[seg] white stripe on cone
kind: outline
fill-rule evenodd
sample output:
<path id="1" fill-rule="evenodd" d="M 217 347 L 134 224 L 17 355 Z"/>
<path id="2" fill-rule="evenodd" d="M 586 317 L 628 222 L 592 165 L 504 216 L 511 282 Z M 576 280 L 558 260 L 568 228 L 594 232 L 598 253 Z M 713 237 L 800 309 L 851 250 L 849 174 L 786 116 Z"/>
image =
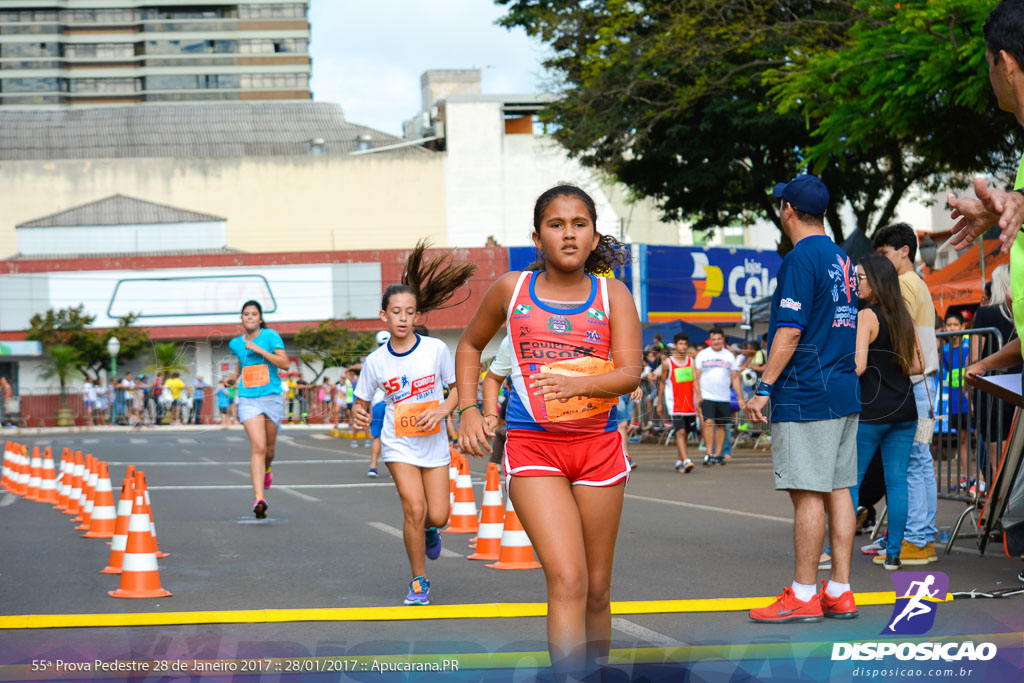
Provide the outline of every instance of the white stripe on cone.
<path id="1" fill-rule="evenodd" d="M 501 538 L 503 533 L 504 527 L 504 523 L 479 523 L 478 539 Z"/>
<path id="2" fill-rule="evenodd" d="M 150 525 L 147 514 L 137 514 L 133 513 L 129 520 L 129 527 L 128 532 L 149 533 L 150 531 Z"/>
<path id="3" fill-rule="evenodd" d="M 113 535 L 111 542 L 111 551 L 125 551 L 127 544 L 127 534 L 122 535 Z"/>
<path id="4" fill-rule="evenodd" d="M 156 557 L 153 553 L 136 554 L 126 552 L 123 557 L 122 564 L 122 572 L 143 572 L 158 571 L 158 565 Z"/>
<path id="5" fill-rule="evenodd" d="M 455 502 L 452 506 L 451 512 L 452 516 L 476 516 L 476 510 L 474 502 Z"/>
<path id="6" fill-rule="evenodd" d="M 102 506 L 98 507 L 95 507 L 92 513 L 91 518 L 92 521 L 101 520 L 107 520 L 116 519 L 116 509 L 112 506 Z"/>
<path id="7" fill-rule="evenodd" d="M 117 510 L 117 516 L 128 516 L 130 517 L 133 505 L 132 500 L 128 499 L 123 499 L 118 501 Z"/>
<path id="8" fill-rule="evenodd" d="M 501 541 L 502 546 L 509 547 L 530 547 L 532 545 L 525 531 L 517 530 L 504 530 Z"/>

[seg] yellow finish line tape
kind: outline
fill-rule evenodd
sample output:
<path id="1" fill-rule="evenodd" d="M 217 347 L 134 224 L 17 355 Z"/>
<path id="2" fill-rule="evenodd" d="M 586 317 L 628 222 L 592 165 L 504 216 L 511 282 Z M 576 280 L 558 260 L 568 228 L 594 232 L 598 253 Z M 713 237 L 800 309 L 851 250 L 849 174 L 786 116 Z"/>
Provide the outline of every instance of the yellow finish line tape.
<path id="1" fill-rule="evenodd" d="M 239 610 L 153 613 L 17 615 L 0 616 L 0 629 L 94 628 L 106 627 L 182 625 L 244 623 L 395 621 L 453 619 L 478 619 L 544 617 L 547 611 L 546 603 L 488 603 L 483 604 L 341 608 Z M 729 612 L 743 611 L 768 605 L 774 599 L 770 597 L 612 602 L 611 609 L 612 615 L 671 613 Z M 858 606 L 889 605 L 895 602 L 894 592 L 855 593 Z"/>

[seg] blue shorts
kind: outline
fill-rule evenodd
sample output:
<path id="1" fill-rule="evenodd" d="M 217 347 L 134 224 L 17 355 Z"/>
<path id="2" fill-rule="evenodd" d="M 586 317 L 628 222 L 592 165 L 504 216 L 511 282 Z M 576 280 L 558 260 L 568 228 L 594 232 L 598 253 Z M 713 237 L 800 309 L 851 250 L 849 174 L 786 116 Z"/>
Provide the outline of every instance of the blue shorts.
<path id="1" fill-rule="evenodd" d="M 633 402 L 629 395 L 620 395 L 619 400 L 617 414 L 617 423 L 627 423 L 631 421 L 633 410 Z"/>
<path id="2" fill-rule="evenodd" d="M 370 430 L 372 438 L 380 438 L 382 432 L 384 419 L 386 411 L 386 402 L 382 401 L 372 405 L 372 416 Z"/>

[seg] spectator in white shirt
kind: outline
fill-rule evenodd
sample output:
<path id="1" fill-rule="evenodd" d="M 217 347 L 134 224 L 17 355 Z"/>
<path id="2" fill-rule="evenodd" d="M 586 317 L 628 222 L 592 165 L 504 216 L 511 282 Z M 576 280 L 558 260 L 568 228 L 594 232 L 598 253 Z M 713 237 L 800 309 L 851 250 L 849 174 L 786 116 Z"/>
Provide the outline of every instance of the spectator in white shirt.
<path id="1" fill-rule="evenodd" d="M 730 388 L 734 389 L 739 398 L 740 410 L 744 409 L 746 402 L 743 397 L 739 371 L 740 367 L 736 356 L 726 348 L 724 331 L 716 326 L 709 333 L 709 347 L 699 352 L 695 359 L 695 395 L 697 414 L 702 423 L 702 431 L 706 448 L 704 465 L 724 464 L 723 447 L 726 436 L 726 426 L 732 419 Z"/>

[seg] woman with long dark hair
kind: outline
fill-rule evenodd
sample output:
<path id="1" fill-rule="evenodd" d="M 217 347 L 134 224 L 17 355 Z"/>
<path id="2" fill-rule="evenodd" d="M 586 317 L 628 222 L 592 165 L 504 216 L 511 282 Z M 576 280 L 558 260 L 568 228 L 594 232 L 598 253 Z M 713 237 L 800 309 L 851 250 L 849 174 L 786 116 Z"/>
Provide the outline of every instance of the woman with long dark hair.
<path id="1" fill-rule="evenodd" d="M 284 402 L 278 370 L 288 370 L 289 363 L 280 334 L 265 325 L 260 302 L 249 300 L 242 305 L 241 320 L 244 333 L 229 342 L 229 348 L 240 360 L 234 375 L 227 379 L 228 386 L 234 386 L 241 379 L 238 389 L 238 418 L 245 429 L 251 444 L 250 468 L 254 493 L 253 511 L 257 519 L 265 518 L 269 507 L 263 494 L 272 484 L 271 463 L 275 456 L 276 438 L 284 411 Z"/>
<path id="2" fill-rule="evenodd" d="M 856 357 L 856 371 L 860 379 L 862 408 L 857 436 L 858 486 L 851 489 L 852 500 L 858 501 L 858 487 L 876 450 L 881 447 L 889 523 L 886 551 L 875 556 L 874 562 L 890 572 L 901 568 L 900 554 L 908 512 L 907 471 L 917 424 L 917 412 L 910 376 L 921 372 L 921 363 L 913 321 L 904 305 L 896 269 L 886 257 L 872 253 L 862 258 L 858 266 L 859 296 L 866 305 L 858 314 Z"/>

